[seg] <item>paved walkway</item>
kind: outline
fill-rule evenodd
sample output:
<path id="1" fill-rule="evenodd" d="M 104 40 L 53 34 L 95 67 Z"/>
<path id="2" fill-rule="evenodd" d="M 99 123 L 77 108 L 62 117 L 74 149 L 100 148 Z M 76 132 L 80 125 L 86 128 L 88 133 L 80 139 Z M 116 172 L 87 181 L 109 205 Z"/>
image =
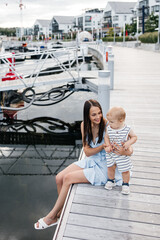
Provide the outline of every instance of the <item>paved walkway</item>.
<path id="1" fill-rule="evenodd" d="M 68 240 L 75 239 L 98 240 L 102 239 L 113 240 L 117 239 L 122 240 L 128 239 L 133 240 L 153 240 L 160 239 L 160 150 L 159 146 L 160 136 L 160 54 L 141 50 L 125 48 L 116 47 L 112 48 L 115 56 L 115 86 L 113 91 L 111 91 L 111 106 L 120 105 L 126 109 L 127 115 L 127 123 L 131 125 L 138 136 L 138 140 L 134 147 L 134 154 L 132 157 L 134 167 L 131 183 L 131 194 L 128 196 L 121 195 L 119 186 L 111 191 L 105 190 L 103 186 L 97 187 L 86 184 L 82 184 L 74 185 L 64 211 L 63 219 L 57 228 L 55 239 Z"/>

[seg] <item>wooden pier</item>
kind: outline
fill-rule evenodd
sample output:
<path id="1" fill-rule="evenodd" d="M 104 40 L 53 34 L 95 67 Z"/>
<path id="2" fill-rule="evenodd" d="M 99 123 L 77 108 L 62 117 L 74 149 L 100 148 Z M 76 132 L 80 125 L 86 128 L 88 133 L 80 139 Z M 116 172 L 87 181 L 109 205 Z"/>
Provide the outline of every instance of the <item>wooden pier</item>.
<path id="1" fill-rule="evenodd" d="M 73 239 L 98 240 L 102 239 L 113 240 L 117 239 L 122 240 L 155 240 L 160 239 L 160 147 L 160 78 L 160 54 L 158 53 L 126 48 L 114 47 L 113 52 L 115 56 L 115 80 L 114 89 L 111 93 L 111 106 L 115 106 L 119 105 L 125 108 L 127 115 L 127 123 L 131 125 L 138 137 L 138 141 L 134 146 L 134 153 L 132 157 L 133 166 L 133 172 L 131 180 L 131 193 L 127 196 L 120 194 L 121 187 L 116 187 L 111 191 L 104 190 L 104 186 L 92 186 L 89 184 L 76 184 L 71 187 L 62 212 L 59 224 L 53 238 L 55 240 L 69 240 Z"/>

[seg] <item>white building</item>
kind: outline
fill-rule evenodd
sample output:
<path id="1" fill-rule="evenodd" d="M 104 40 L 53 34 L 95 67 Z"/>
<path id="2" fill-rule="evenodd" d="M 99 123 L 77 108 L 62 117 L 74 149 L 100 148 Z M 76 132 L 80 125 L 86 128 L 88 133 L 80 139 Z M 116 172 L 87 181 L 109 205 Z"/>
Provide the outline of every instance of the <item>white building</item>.
<path id="1" fill-rule="evenodd" d="M 155 15 L 159 15 L 160 7 L 160 2 L 158 2 L 155 0 L 149 0 L 149 4 L 148 4 L 150 8 L 150 14 L 153 13 Z"/>
<path id="2" fill-rule="evenodd" d="M 103 10 L 99 9 L 95 8 L 97 9 L 91 9 L 87 10 L 81 15 L 75 17 L 74 20 L 74 29 L 82 31 L 86 31 L 91 32 L 91 33 L 96 35 L 102 27 Z"/>
<path id="3" fill-rule="evenodd" d="M 28 37 L 28 38 L 32 36 L 33 34 L 33 29 L 31 28 L 18 28 L 17 26 L 16 31 L 16 37 L 20 39 L 23 37 Z"/>
<path id="4" fill-rule="evenodd" d="M 138 22 L 138 29 L 144 33 L 145 31 L 145 22 L 149 16 L 149 15 L 153 14 L 154 15 L 158 15 L 159 17 L 160 3 L 160 2 L 157 2 L 157 0 L 141 0 L 137 1 L 137 2 L 133 12 L 134 16 L 133 14 L 134 21 L 137 20 Z"/>
<path id="5" fill-rule="evenodd" d="M 103 15 L 103 27 L 105 28 L 114 27 L 118 27 L 122 28 L 124 26 L 124 22 L 127 24 L 131 24 L 132 22 L 133 14 L 133 10 L 136 4 L 136 2 L 114 2 L 110 1 L 112 2 L 108 2 L 104 10 Z"/>
<path id="6" fill-rule="evenodd" d="M 45 20 L 37 19 L 34 24 L 34 35 L 37 36 L 38 40 L 40 36 L 43 36 L 45 38 L 49 38 L 49 36 L 50 36 L 52 32 L 51 31 L 50 24 L 51 20 Z"/>
<path id="7" fill-rule="evenodd" d="M 52 30 L 52 34 L 56 35 L 57 36 L 59 37 L 57 38 L 63 37 L 64 34 L 67 34 L 72 31 L 72 30 L 74 23 L 74 17 L 72 16 L 54 16 L 51 21 L 50 23 L 50 27 Z"/>

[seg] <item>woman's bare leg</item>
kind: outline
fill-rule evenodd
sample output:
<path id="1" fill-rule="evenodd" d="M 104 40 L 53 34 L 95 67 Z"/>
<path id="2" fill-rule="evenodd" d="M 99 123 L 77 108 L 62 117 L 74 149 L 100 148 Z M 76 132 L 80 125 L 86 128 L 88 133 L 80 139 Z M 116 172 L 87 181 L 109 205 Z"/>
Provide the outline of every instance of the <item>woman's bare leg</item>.
<path id="1" fill-rule="evenodd" d="M 49 225 L 57 221 L 57 215 L 62 208 L 64 204 L 69 188 L 72 183 L 88 183 L 88 181 L 85 176 L 82 169 L 75 165 L 75 166 L 79 168 L 79 170 L 72 171 L 68 173 L 66 173 L 64 177 L 63 182 L 60 193 L 59 194 L 58 198 L 52 210 L 44 217 L 44 221 Z M 38 228 L 38 224 L 37 222 L 37 226 Z"/>
<path id="2" fill-rule="evenodd" d="M 59 173 L 57 174 L 56 178 L 57 190 L 59 196 L 63 183 L 63 180 L 65 175 L 71 172 L 79 170 L 82 170 L 82 168 L 81 168 L 75 164 L 73 163 L 67 167 Z M 57 214 L 58 219 L 59 218 L 61 214 L 61 212 L 62 208 Z"/>
<path id="3" fill-rule="evenodd" d="M 56 177 L 57 191 L 59 196 L 59 192 L 60 193 L 63 182 L 64 176 L 69 173 L 74 171 L 81 170 L 83 169 L 81 168 L 75 164 L 73 163 L 67 167 L 59 173 L 58 173 Z"/>

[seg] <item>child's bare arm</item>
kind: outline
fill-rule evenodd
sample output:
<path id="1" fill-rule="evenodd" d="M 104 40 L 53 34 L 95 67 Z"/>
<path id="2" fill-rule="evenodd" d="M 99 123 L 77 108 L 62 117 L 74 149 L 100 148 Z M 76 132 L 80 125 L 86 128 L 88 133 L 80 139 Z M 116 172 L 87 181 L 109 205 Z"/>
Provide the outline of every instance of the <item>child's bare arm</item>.
<path id="1" fill-rule="evenodd" d="M 130 131 L 128 137 L 129 135 L 129 140 L 126 141 L 123 145 L 123 146 L 125 149 L 126 150 L 133 144 L 137 141 L 137 137 L 135 133 L 134 134 L 133 130 Z"/>

